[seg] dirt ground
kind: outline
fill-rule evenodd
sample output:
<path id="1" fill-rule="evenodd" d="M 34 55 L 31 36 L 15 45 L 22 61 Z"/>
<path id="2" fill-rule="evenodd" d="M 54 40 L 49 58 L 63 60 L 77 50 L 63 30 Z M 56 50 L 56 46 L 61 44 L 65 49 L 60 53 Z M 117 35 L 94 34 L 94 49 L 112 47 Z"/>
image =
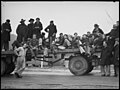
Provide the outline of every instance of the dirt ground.
<path id="1" fill-rule="evenodd" d="M 23 77 L 18 79 L 17 77 L 16 79 L 13 73 L 11 75 L 7 75 L 3 77 L 1 77 L 1 89 L 119 89 L 119 77 L 113 77 L 113 72 L 110 77 L 101 77 L 100 74 L 99 70 L 93 70 L 90 74 L 83 76 L 75 76 L 70 73 L 68 69 L 62 69 L 56 70 L 53 68 L 54 69 L 49 69 L 31 68 L 27 68 L 23 73 Z"/>

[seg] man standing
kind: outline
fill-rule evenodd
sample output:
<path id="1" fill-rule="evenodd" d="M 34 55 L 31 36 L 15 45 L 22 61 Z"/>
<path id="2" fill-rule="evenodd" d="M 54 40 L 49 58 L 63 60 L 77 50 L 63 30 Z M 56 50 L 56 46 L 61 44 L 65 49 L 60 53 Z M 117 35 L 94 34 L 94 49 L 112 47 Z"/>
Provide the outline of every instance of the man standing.
<path id="1" fill-rule="evenodd" d="M 114 76 L 119 76 L 119 21 L 117 21 L 116 24 L 116 31 L 115 35 L 116 35 L 114 47 L 114 58 L 113 62 L 114 66 Z"/>
<path id="2" fill-rule="evenodd" d="M 50 25 L 48 25 L 45 29 L 46 32 L 48 32 L 49 44 L 51 48 L 52 41 L 54 41 L 56 37 L 57 29 L 56 28 L 56 24 L 55 26 L 53 21 L 50 21 Z"/>
<path id="3" fill-rule="evenodd" d="M 16 55 L 18 56 L 17 59 L 16 67 L 14 71 L 14 73 L 17 79 L 18 78 L 22 78 L 22 73 L 24 70 L 26 65 L 25 60 L 26 53 L 27 49 L 26 50 L 27 45 L 25 44 L 21 45 L 23 46 L 18 47 L 15 51 Z"/>
<path id="4" fill-rule="evenodd" d="M 31 18 L 29 21 L 30 23 L 28 25 L 28 34 L 27 38 L 31 38 L 32 40 L 34 26 L 34 19 Z"/>
<path id="5" fill-rule="evenodd" d="M 34 25 L 34 29 L 33 33 L 34 35 L 35 33 L 38 40 L 41 36 L 41 31 L 43 28 L 41 21 L 40 23 L 40 18 L 36 18 L 36 21 Z"/>
<path id="6" fill-rule="evenodd" d="M 26 41 L 27 41 L 28 28 L 25 23 L 25 20 L 23 19 L 21 19 L 20 23 L 22 24 L 19 24 L 16 30 L 17 35 L 17 39 L 19 43 Z"/>
<path id="7" fill-rule="evenodd" d="M 10 20 L 8 18 L 5 23 L 2 24 L 1 35 L 2 35 L 1 38 L 2 43 L 1 41 L 2 46 L 1 44 L 1 51 L 4 46 L 5 51 L 9 50 L 9 46 L 10 36 L 10 32 L 12 31 L 10 23 Z"/>

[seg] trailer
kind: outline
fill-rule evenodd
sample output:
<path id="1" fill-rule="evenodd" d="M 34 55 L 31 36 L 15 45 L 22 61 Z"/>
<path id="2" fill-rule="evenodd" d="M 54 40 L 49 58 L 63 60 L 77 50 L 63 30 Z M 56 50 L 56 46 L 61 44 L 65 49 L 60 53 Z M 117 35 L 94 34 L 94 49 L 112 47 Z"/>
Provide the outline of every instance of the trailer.
<path id="1" fill-rule="evenodd" d="M 87 74 L 92 71 L 94 67 L 99 65 L 100 55 L 99 55 L 101 51 L 95 52 L 94 54 L 90 55 L 84 54 L 86 53 L 81 53 L 79 48 L 72 48 L 68 49 L 60 50 L 62 49 L 56 49 L 55 53 L 53 53 L 49 48 L 48 53 L 48 55 L 46 56 L 43 55 L 43 50 L 39 50 L 36 60 L 44 62 L 47 62 L 50 67 L 51 65 L 51 68 L 54 64 L 55 63 L 63 59 L 69 60 L 69 63 L 68 68 L 72 74 L 77 75 L 75 76 L 79 76 Z M 6 74 L 10 74 L 15 68 L 15 62 L 17 57 L 14 52 L 15 51 L 11 50 L 9 51 L 1 51 L 1 76 L 2 76 Z M 32 59 L 31 54 L 29 51 L 30 50 L 27 50 L 26 57 L 26 61 L 30 61 Z M 56 60 L 52 61 L 53 57 Z M 51 59 L 51 60 L 48 59 L 52 58 Z M 46 59 L 47 57 L 47 61 Z M 57 57 L 58 56 L 60 57 Z"/>
<path id="2" fill-rule="evenodd" d="M 65 59 L 63 60 L 67 60 L 69 61 L 68 68 L 72 74 L 77 75 L 75 76 L 79 76 L 87 74 L 92 71 L 94 67 L 99 65 L 100 57 L 101 50 L 96 50 L 96 52 L 90 55 L 83 53 L 81 53 L 79 48 L 71 48 L 67 49 L 56 49 L 54 54 L 49 48 L 48 53 L 48 55 L 46 56 L 43 55 L 43 51 L 41 49 L 38 53 L 36 60 L 45 62 L 49 63 L 47 64 L 52 67 L 56 62 L 60 62 L 58 61 Z M 26 55 L 26 60 L 29 61 L 31 60 L 31 55 L 29 51 L 28 51 Z M 53 58 L 56 60 L 49 60 L 50 58 L 53 59 Z M 57 57 L 58 56 L 60 57 Z"/>

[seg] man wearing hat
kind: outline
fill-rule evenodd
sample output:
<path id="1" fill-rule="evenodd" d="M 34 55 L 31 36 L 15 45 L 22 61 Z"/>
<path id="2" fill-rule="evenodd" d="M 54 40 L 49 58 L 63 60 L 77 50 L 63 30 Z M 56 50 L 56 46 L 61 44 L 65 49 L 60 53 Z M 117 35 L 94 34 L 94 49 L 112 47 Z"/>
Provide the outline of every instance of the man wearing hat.
<path id="1" fill-rule="evenodd" d="M 16 30 L 17 35 L 17 39 L 19 42 L 19 43 L 23 42 L 27 40 L 28 28 L 24 22 L 26 21 L 23 19 L 21 19 L 20 23 L 22 24 L 19 24 Z"/>
<path id="2" fill-rule="evenodd" d="M 50 25 L 48 25 L 45 29 L 46 32 L 48 32 L 49 44 L 51 46 L 53 40 L 54 42 L 56 35 L 57 32 L 56 25 L 55 26 L 53 21 L 50 21 Z"/>
<path id="3" fill-rule="evenodd" d="M 43 28 L 41 21 L 40 23 L 40 18 L 36 18 L 36 21 L 34 25 L 34 29 L 33 34 L 36 34 L 38 40 L 41 36 L 41 31 Z"/>
<path id="4" fill-rule="evenodd" d="M 29 21 L 30 23 L 28 25 L 28 33 L 27 38 L 32 38 L 33 34 L 34 24 L 34 19 L 31 18 Z"/>
<path id="5" fill-rule="evenodd" d="M 2 43 L 1 41 L 2 46 L 1 44 L 1 50 L 4 46 L 5 51 L 8 50 L 9 50 L 9 46 L 10 36 L 10 32 L 12 31 L 10 23 L 10 20 L 8 18 L 5 23 L 2 24 L 1 35 L 1 39 Z"/>

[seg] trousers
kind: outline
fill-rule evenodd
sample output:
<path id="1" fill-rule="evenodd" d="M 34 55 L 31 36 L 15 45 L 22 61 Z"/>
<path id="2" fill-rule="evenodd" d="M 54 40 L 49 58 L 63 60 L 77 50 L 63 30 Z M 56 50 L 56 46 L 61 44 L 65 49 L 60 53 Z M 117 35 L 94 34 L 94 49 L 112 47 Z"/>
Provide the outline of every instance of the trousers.
<path id="1" fill-rule="evenodd" d="M 15 70 L 16 74 L 17 72 L 20 76 L 24 70 L 26 65 L 25 62 L 25 57 L 23 56 L 21 56 L 17 58 L 16 66 Z"/>

